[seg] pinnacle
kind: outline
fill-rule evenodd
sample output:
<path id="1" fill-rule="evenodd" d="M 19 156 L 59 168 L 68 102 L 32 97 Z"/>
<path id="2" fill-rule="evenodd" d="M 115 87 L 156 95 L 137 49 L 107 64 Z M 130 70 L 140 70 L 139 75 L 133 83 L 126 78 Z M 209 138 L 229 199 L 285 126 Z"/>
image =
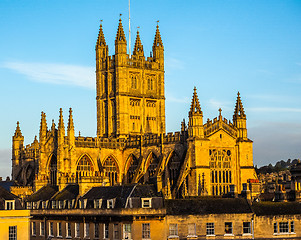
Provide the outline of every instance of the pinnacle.
<path id="1" fill-rule="evenodd" d="M 133 55 L 141 55 L 143 56 L 144 54 L 143 45 L 142 45 L 139 33 L 139 31 L 137 31 L 137 34 L 134 48 Z"/>
<path id="2" fill-rule="evenodd" d="M 240 96 L 240 95 L 239 91 L 237 94 L 237 98 L 234 112 L 233 119 L 237 119 L 235 118 L 240 117 L 245 118 L 246 117 L 243 106 Z"/>
<path id="3" fill-rule="evenodd" d="M 70 108 L 69 111 L 69 115 L 68 126 L 68 130 L 70 130 L 74 129 L 74 126 L 72 112 L 72 108 Z"/>
<path id="4" fill-rule="evenodd" d="M 155 35 L 153 47 L 163 47 L 163 45 L 159 29 L 159 28 L 158 24 L 156 28 L 156 33 Z"/>
<path id="5" fill-rule="evenodd" d="M 97 40 L 96 47 L 99 46 L 106 46 L 106 43 L 105 38 L 103 33 L 102 22 L 101 22 L 99 30 L 98 38 Z"/>
<path id="6" fill-rule="evenodd" d="M 19 121 L 17 121 L 17 125 L 14 136 L 21 137 L 22 137 L 22 135 L 21 130 L 19 125 Z"/>
<path id="7" fill-rule="evenodd" d="M 63 113 L 62 115 L 63 112 L 61 107 L 60 109 L 59 113 L 60 111 L 59 119 L 58 128 L 60 128 L 64 129 L 64 128 Z"/>
<path id="8" fill-rule="evenodd" d="M 126 40 L 124 32 L 122 22 L 120 17 L 119 22 L 119 23 L 117 31 L 116 38 L 115 42 L 126 42 Z"/>
<path id="9" fill-rule="evenodd" d="M 194 91 L 191 104 L 190 113 L 198 113 L 202 114 L 202 113 L 199 101 L 197 94 L 197 90 L 195 86 L 194 89 Z"/>

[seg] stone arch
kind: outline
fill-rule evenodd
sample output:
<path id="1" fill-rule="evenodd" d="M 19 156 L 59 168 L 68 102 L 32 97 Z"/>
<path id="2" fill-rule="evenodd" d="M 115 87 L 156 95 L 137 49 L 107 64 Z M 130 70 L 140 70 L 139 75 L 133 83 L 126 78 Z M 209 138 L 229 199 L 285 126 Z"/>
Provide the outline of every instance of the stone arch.
<path id="1" fill-rule="evenodd" d="M 89 176 L 94 174 L 92 173 L 96 170 L 95 169 L 93 162 L 91 158 L 88 154 L 84 154 L 82 155 L 81 155 L 77 162 L 76 166 L 76 170 L 77 176 L 81 176 L 79 177 L 85 176 Z"/>
<path id="2" fill-rule="evenodd" d="M 172 187 L 176 182 L 179 176 L 179 174 L 181 167 L 181 159 L 179 155 L 176 151 L 172 150 L 168 156 L 167 162 L 166 164 L 169 175 L 170 183 Z"/>
<path id="3" fill-rule="evenodd" d="M 55 185 L 57 185 L 57 157 L 56 155 L 52 153 L 49 157 L 48 162 L 48 167 L 50 175 L 50 184 Z"/>
<path id="4" fill-rule="evenodd" d="M 124 171 L 125 175 L 124 182 L 127 183 L 131 183 L 133 180 L 137 169 L 139 165 L 139 160 L 132 152 L 128 157 L 126 162 Z"/>
<path id="5" fill-rule="evenodd" d="M 120 173 L 118 164 L 114 156 L 112 155 L 110 155 L 104 160 L 102 166 L 103 168 L 104 176 L 108 178 L 111 186 L 117 184 L 119 181 L 119 177 Z"/>
<path id="6" fill-rule="evenodd" d="M 155 177 L 155 174 L 157 170 L 159 163 L 159 158 L 152 150 L 148 155 L 145 162 L 144 167 L 144 172 L 145 172 L 143 180 L 144 183 L 149 182 Z"/>

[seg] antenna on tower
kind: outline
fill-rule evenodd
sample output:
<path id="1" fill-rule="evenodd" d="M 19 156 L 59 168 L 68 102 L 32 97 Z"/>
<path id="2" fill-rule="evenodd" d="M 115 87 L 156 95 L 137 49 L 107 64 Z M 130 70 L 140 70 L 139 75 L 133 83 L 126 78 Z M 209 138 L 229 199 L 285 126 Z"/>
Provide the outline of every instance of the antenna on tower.
<path id="1" fill-rule="evenodd" d="M 130 17 L 130 0 L 129 1 L 129 57 L 131 57 L 131 32 Z"/>

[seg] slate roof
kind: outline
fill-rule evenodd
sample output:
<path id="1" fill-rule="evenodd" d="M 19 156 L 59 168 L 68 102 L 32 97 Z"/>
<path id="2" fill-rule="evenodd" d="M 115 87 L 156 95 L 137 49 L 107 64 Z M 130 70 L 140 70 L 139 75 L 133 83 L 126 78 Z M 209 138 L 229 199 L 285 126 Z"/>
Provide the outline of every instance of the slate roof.
<path id="1" fill-rule="evenodd" d="M 14 181 L 0 181 L 0 186 L 4 188 L 5 190 L 10 191 L 10 187 L 14 185 Z"/>
<path id="2" fill-rule="evenodd" d="M 128 184 L 130 185 L 113 186 L 103 187 L 94 187 L 89 190 L 81 199 L 87 199 L 91 201 L 91 200 L 98 199 L 107 200 L 112 199 L 116 199 L 115 208 L 121 208 L 125 207 L 127 199 L 127 198 L 132 197 L 149 197 L 162 196 L 156 192 L 156 189 L 154 185 L 152 185 Z"/>
<path id="3" fill-rule="evenodd" d="M 257 203 L 253 203 L 252 208 L 255 214 L 259 216 L 270 215 L 290 215 L 301 214 L 301 203 L 299 202 L 261 202 Z"/>
<path id="4" fill-rule="evenodd" d="M 15 200 L 15 208 L 16 210 L 20 210 L 24 208 L 22 207 L 20 199 L 15 195 L 11 193 L 2 187 L 0 185 L 0 209 L 3 210 L 5 209 L 5 200 Z"/>
<path id="5" fill-rule="evenodd" d="M 218 198 L 208 197 L 204 198 L 187 199 L 165 200 L 165 204 L 167 215 L 177 215 L 206 214 L 231 214 L 248 213 L 252 213 L 252 210 L 246 199 L 240 198 Z"/>
<path id="6" fill-rule="evenodd" d="M 76 198 L 79 194 L 79 185 L 77 184 L 68 184 L 64 189 L 59 192 L 55 193 L 52 197 L 51 200 L 56 200 L 60 201 L 65 200 L 69 200 L 76 199 Z"/>
<path id="7" fill-rule="evenodd" d="M 147 185 L 143 184 L 145 185 L 137 185 L 131 195 L 131 197 L 162 197 L 162 194 L 157 192 L 155 185 Z"/>
<path id="8" fill-rule="evenodd" d="M 50 200 L 51 198 L 58 190 L 57 186 L 47 185 L 43 187 L 36 192 L 31 195 L 27 198 L 24 200 L 27 202 L 36 202 L 41 200 L 42 201 Z"/>

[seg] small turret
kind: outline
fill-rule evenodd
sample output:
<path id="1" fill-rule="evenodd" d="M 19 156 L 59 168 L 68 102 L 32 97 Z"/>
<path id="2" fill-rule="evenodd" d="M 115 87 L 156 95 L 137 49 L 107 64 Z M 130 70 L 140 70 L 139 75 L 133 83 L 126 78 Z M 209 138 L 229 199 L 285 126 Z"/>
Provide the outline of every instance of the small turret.
<path id="1" fill-rule="evenodd" d="M 244 111 L 244 110 L 240 96 L 240 94 L 238 91 L 237 98 L 234 113 L 233 117 L 233 121 L 234 125 L 238 130 L 238 138 L 241 139 L 246 140 L 247 138 L 246 119 L 246 115 Z"/>
<path id="2" fill-rule="evenodd" d="M 159 27 L 157 24 L 156 32 L 152 49 L 153 51 L 153 57 L 154 61 L 159 63 L 159 67 L 160 69 L 164 69 L 164 49 L 160 33 L 159 28 Z"/>
<path id="3" fill-rule="evenodd" d="M 46 141 L 47 129 L 46 114 L 43 112 L 41 112 L 41 120 L 40 125 L 39 140 L 42 146 L 43 145 L 44 145 Z"/>
<path id="4" fill-rule="evenodd" d="M 68 123 L 67 134 L 70 147 L 74 146 L 75 144 L 75 140 L 74 125 L 72 113 L 72 108 L 70 108 L 69 111 L 69 116 Z"/>
<path id="5" fill-rule="evenodd" d="M 96 69 L 98 69 L 104 67 L 103 64 L 108 55 L 108 47 L 106 44 L 105 38 L 103 33 L 102 24 L 100 24 L 99 32 L 98 37 L 96 44 L 95 51 L 96 49 Z"/>
<path id="6" fill-rule="evenodd" d="M 139 31 L 137 31 L 137 34 L 135 44 L 133 53 L 133 57 L 140 58 L 138 57 L 143 57 L 144 59 L 144 54 L 143 45 L 142 45 L 139 33 Z"/>
<path id="7" fill-rule="evenodd" d="M 115 42 L 115 55 L 120 54 L 126 54 L 127 52 L 127 44 L 124 32 L 122 23 L 121 18 L 120 18 L 117 32 Z"/>
<path id="8" fill-rule="evenodd" d="M 62 112 L 62 108 L 60 108 L 59 122 L 58 125 L 58 146 L 62 146 L 64 142 L 65 130 L 63 116 Z"/>
<path id="9" fill-rule="evenodd" d="M 13 143 L 12 150 L 12 178 L 15 179 L 16 179 L 16 174 L 18 173 L 19 165 L 20 167 L 21 156 L 21 152 L 23 148 L 24 142 L 24 138 L 21 132 L 20 125 L 19 127 L 19 122 L 17 122 L 17 126 L 13 137 L 12 138 Z"/>
<path id="10" fill-rule="evenodd" d="M 199 101 L 196 90 L 196 87 L 194 87 L 194 91 L 192 99 L 191 106 L 189 113 L 188 133 L 188 136 L 191 137 L 198 137 L 202 138 L 204 137 L 203 120 L 203 113 L 202 113 Z"/>

